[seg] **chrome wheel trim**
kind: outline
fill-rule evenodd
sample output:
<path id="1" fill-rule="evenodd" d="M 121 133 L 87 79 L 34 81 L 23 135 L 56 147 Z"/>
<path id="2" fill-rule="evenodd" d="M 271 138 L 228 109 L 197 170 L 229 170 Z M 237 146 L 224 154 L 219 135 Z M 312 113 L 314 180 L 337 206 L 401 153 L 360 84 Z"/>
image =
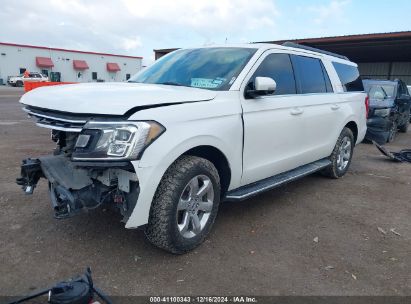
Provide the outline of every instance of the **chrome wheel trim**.
<path id="1" fill-rule="evenodd" d="M 351 144 L 352 146 L 351 139 L 347 136 L 345 136 L 342 140 L 341 144 L 339 148 L 337 159 L 337 168 L 341 171 L 343 171 L 347 166 L 350 160 L 351 156 Z"/>
<path id="2" fill-rule="evenodd" d="M 214 188 L 211 179 L 205 175 L 197 175 L 188 182 L 180 196 L 177 208 L 177 226 L 180 233 L 184 238 L 191 238 L 196 236 L 202 232 L 208 221 L 212 211 L 214 202 Z"/>

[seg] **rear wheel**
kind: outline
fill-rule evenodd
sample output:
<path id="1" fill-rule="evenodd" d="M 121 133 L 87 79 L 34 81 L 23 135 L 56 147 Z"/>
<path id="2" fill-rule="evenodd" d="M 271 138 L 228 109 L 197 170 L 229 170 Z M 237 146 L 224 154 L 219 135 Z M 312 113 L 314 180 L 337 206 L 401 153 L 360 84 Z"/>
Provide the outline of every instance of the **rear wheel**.
<path id="1" fill-rule="evenodd" d="M 170 252 L 177 254 L 181 254 L 191 250 L 198 246 L 202 243 L 209 232 L 214 222 L 217 213 L 220 200 L 220 181 L 218 173 L 214 165 L 207 160 L 199 157 L 189 156 L 183 156 L 170 166 L 164 175 L 157 190 L 151 207 L 148 225 L 146 227 L 145 233 L 149 241 L 156 246 Z"/>
<path id="2" fill-rule="evenodd" d="M 23 87 L 23 82 L 21 81 L 17 81 L 16 84 L 17 87 Z"/>
<path id="3" fill-rule="evenodd" d="M 347 172 L 351 162 L 355 143 L 353 134 L 350 129 L 345 127 L 341 132 L 333 151 L 329 158 L 331 162 L 331 165 L 322 171 L 323 174 L 329 177 L 337 179 L 343 176 Z"/>

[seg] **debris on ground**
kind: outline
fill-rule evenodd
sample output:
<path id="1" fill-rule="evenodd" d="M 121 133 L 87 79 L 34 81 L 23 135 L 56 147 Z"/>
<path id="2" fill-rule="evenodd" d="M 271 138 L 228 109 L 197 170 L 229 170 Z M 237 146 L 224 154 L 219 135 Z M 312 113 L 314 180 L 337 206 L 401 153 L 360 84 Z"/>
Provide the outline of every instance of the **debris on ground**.
<path id="1" fill-rule="evenodd" d="M 355 280 L 357 280 L 357 276 L 353 274 L 351 274 L 352 278 Z"/>
<path id="2" fill-rule="evenodd" d="M 401 236 L 401 234 L 396 231 L 395 228 L 391 228 L 390 231 L 394 234 L 398 236 Z"/>
<path id="3" fill-rule="evenodd" d="M 329 265 L 325 267 L 325 270 L 328 270 L 326 271 L 334 269 L 334 266 Z"/>
<path id="4" fill-rule="evenodd" d="M 320 242 L 319 241 L 319 237 L 317 236 L 315 237 L 314 237 L 313 241 L 316 243 Z"/>
<path id="5" fill-rule="evenodd" d="M 410 162 L 411 164 L 411 149 L 404 149 L 398 152 L 390 152 L 387 150 L 381 145 L 380 145 L 374 141 L 373 142 L 373 143 L 378 149 L 381 153 L 389 158 L 394 161 L 399 162 Z"/>
<path id="6" fill-rule="evenodd" d="M 385 235 L 388 233 L 383 229 L 384 228 L 379 227 L 377 227 L 378 231 Z"/>

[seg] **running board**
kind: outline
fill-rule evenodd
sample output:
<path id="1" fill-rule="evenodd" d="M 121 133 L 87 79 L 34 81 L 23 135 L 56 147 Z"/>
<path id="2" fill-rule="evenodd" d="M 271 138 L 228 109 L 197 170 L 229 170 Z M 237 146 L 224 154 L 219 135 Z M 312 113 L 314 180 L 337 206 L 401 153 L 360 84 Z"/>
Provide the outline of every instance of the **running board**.
<path id="1" fill-rule="evenodd" d="M 289 171 L 255 182 L 227 192 L 225 199 L 225 201 L 239 201 L 244 200 L 261 193 L 267 191 L 285 184 L 292 181 L 303 177 L 320 170 L 332 164 L 329 159 L 325 158 L 306 165 L 301 166 Z"/>

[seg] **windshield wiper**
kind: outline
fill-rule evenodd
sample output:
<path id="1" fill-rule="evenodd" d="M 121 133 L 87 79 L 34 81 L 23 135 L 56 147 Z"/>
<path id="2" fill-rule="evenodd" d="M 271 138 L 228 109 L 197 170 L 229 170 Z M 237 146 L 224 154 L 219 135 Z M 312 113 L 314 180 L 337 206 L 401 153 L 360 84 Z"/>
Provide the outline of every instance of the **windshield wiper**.
<path id="1" fill-rule="evenodd" d="M 160 82 L 162 83 L 157 83 L 163 85 L 167 85 L 182 86 L 187 86 L 180 83 L 174 82 Z"/>

